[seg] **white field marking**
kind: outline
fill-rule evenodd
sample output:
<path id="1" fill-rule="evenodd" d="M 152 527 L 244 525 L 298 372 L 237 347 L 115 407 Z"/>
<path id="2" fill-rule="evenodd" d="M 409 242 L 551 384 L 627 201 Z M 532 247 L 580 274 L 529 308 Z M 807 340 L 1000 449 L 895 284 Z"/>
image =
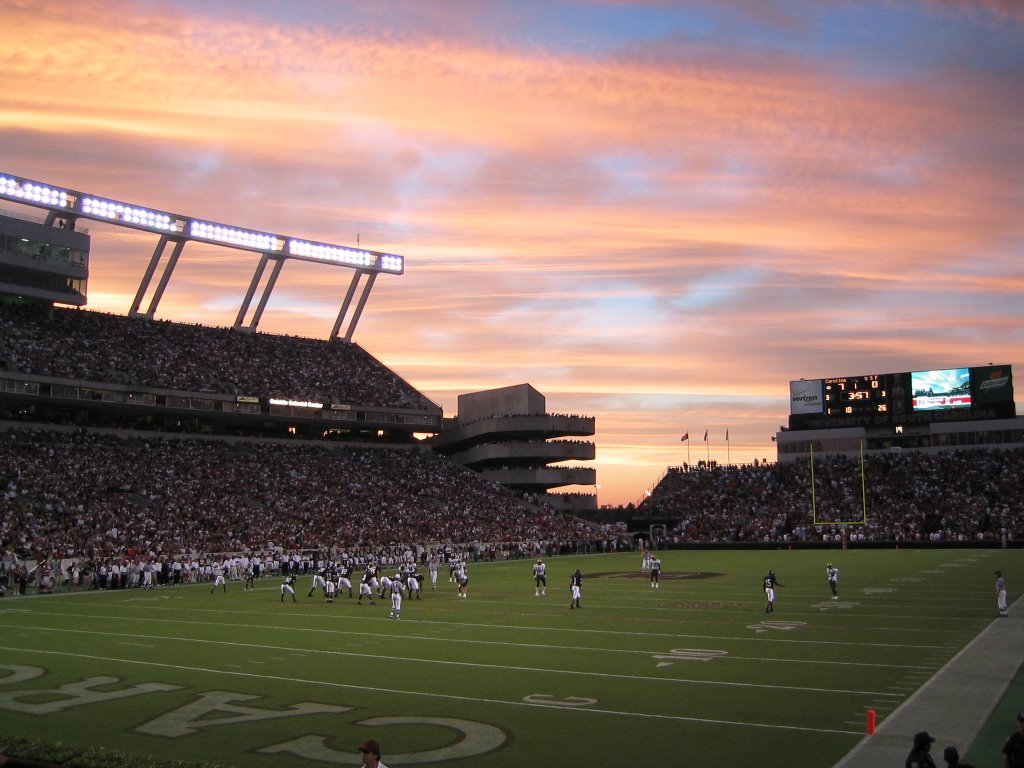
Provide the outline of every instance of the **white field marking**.
<path id="1" fill-rule="evenodd" d="M 531 694 L 523 697 L 523 701 L 535 703 L 543 703 L 560 706 L 571 707 L 576 707 L 597 704 L 599 700 L 587 697 L 580 697 L 570 696 L 563 699 L 558 699 L 554 696 L 549 694 Z"/>
<path id="2" fill-rule="evenodd" d="M 725 637 L 718 635 L 642 632 L 619 630 L 607 630 L 495 624 L 483 624 L 464 622 L 448 622 L 410 618 L 406 623 L 426 626 L 433 625 L 474 629 L 497 629 L 542 632 L 549 635 L 559 633 L 619 636 L 631 636 L 647 638 L 704 639 L 719 642 L 750 642 L 879 648 L 930 649 L 944 651 L 950 649 L 949 645 L 912 645 L 893 643 L 868 643 L 853 641 L 806 640 L 775 637 Z M 357 635 L 365 640 L 366 634 L 365 628 L 358 632 L 332 629 L 285 627 L 276 627 L 265 624 L 249 624 L 231 623 L 232 628 L 253 628 L 261 631 L 274 630 L 298 632 Z M 209 626 L 209 622 L 204 622 L 182 619 L 157 619 L 150 616 L 131 617 L 91 613 L 83 618 L 125 621 L 156 622 Z M 198 609 L 204 612 L 211 612 L 221 616 L 225 614 L 250 614 L 244 611 L 227 611 L 211 609 Z M 857 631 L 883 631 L 890 632 L 907 631 L 890 627 L 861 628 Z M 58 616 L 65 619 L 69 616 L 65 613 L 32 611 L 33 615 L 45 615 Z M 965 630 L 929 629 L 929 633 L 961 633 Z M 538 645 L 530 644 L 525 647 L 565 648 L 565 645 Z M 487 641 L 445 639 L 446 642 L 482 643 Z M 380 616 L 370 620 L 393 623 L 390 619 Z M 405 639 L 415 636 L 378 634 Z M 414 638 L 436 640 L 440 639 L 423 635 Z M 368 615 L 359 624 L 363 628 Z M 500 641 L 499 645 L 517 645 Z M 593 649 L 615 652 L 617 649 Z M 821 616 L 817 613 L 810 616 Z"/>
<path id="3" fill-rule="evenodd" d="M 205 673 L 332 688 L 439 699 L 498 705 L 560 710 L 564 712 L 582 712 L 678 722 L 686 722 L 791 731 L 843 734 L 858 733 L 839 729 L 735 721 L 585 707 L 568 708 L 561 706 L 543 703 L 461 696 L 450 694 L 404 690 L 256 673 L 170 664 L 161 662 L 142 661 L 67 652 L 0 646 L 0 650 L 29 654 L 34 653 L 110 662 L 121 665 L 130 664 L 191 672 Z"/>
<path id="4" fill-rule="evenodd" d="M 734 615 L 748 615 L 755 609 L 763 604 L 759 599 L 750 602 L 751 608 L 729 609 L 701 609 L 698 613 L 704 614 L 698 618 L 688 614 L 687 622 L 720 623 L 711 617 L 715 616 L 726 618 L 725 614 Z M 253 615 L 252 610 L 222 611 L 212 608 L 190 607 L 183 608 L 167 605 L 156 605 L 151 602 L 141 605 L 124 605 L 130 601 L 126 600 L 118 604 L 132 609 L 143 608 L 148 611 L 159 610 L 206 612 L 211 611 L 236 615 Z M 663 619 L 664 622 L 679 620 L 679 613 L 687 609 L 667 608 L 663 607 L 641 608 L 631 604 L 622 606 L 602 602 L 600 608 L 613 608 L 620 611 L 639 610 L 646 612 L 656 611 L 660 615 L 667 615 L 674 618 Z M 919 608 L 922 602 L 929 600 L 946 605 L 955 594 L 944 592 L 937 594 L 935 598 L 922 597 L 917 604 L 876 603 L 892 610 L 897 610 L 909 608 Z M 821 611 L 807 612 L 796 610 L 788 600 L 784 607 L 787 617 L 798 618 L 808 618 L 822 616 Z M 358 618 L 351 614 L 337 614 L 329 615 L 320 613 L 306 614 L 300 612 L 301 615 L 340 621 L 354 621 Z M 508 607 L 516 605 L 535 606 L 534 602 L 523 602 L 517 603 L 502 601 L 502 610 L 493 612 L 504 618 L 508 612 Z M 891 618 L 891 614 L 871 613 L 858 612 L 857 616 L 862 619 L 879 618 Z M 968 608 L 962 615 L 968 619 L 972 610 L 979 616 L 988 616 L 989 610 L 980 606 L 975 609 Z M 857 627 L 861 631 L 868 631 L 876 629 L 887 631 L 900 631 L 891 627 Z M 940 627 L 929 631 L 933 634 L 955 632 Z M 516 625 L 516 629 L 542 629 Z M 446 611 L 447 605 L 439 605 L 437 610 Z M 555 628 L 542 628 L 546 631 L 560 631 Z M 973 603 L 977 593 L 969 593 Z M 884 601 L 885 597 L 875 596 Z M 484 626 L 505 626 L 499 625 L 479 625 Z M 816 595 L 820 596 L 820 591 L 815 591 Z M 532 614 L 547 616 L 551 614 Z M 453 622 L 442 622 L 447 625 Z M 924 615 L 920 618 L 930 618 Z M 413 619 L 422 623 L 425 621 Z M 475 626 L 469 624 L 463 626 Z"/>
<path id="5" fill-rule="evenodd" d="M 730 605 L 717 608 L 692 608 L 661 604 L 654 606 L 639 606 L 634 603 L 622 604 L 602 600 L 598 602 L 591 597 L 590 606 L 603 612 L 655 614 L 655 618 L 666 617 L 670 620 L 684 617 L 689 621 L 710 619 L 714 617 L 729 617 L 737 615 L 748 615 L 759 607 L 763 610 L 765 599 L 761 596 L 742 601 L 728 601 Z M 978 592 L 949 593 L 936 591 L 934 596 L 924 595 L 914 597 L 915 603 L 891 603 L 892 599 L 907 600 L 909 594 L 890 587 L 855 588 L 846 584 L 846 592 L 871 594 L 875 602 L 868 604 L 891 609 L 918 607 L 930 603 L 945 605 L 956 599 L 973 602 Z M 797 596 L 791 592 L 777 597 L 776 606 L 785 609 L 787 614 L 803 615 L 809 603 L 830 597 L 830 593 L 818 590 Z M 526 603 L 502 600 L 501 607 L 488 612 L 504 616 L 513 607 L 534 607 L 535 603 Z M 524 611 L 519 615 L 550 616 L 548 612 Z M 352 618 L 344 615 L 337 618 Z"/>
<path id="6" fill-rule="evenodd" d="M 132 646 L 139 647 L 152 648 L 157 647 L 153 644 L 149 644 L 126 642 L 120 642 L 119 645 Z"/>
<path id="7" fill-rule="evenodd" d="M 822 600 L 822 601 L 811 606 L 811 607 L 819 609 L 819 611 L 839 610 L 849 610 L 861 604 L 859 603 L 850 601 L 834 600 Z"/>
<path id="8" fill-rule="evenodd" d="M 178 600 L 182 599 L 181 596 L 159 595 L 154 595 L 142 597 L 125 599 L 125 602 L 144 602 L 148 603 L 154 600 Z"/>
<path id="9" fill-rule="evenodd" d="M 764 601 L 760 590 L 752 592 L 748 589 L 722 589 L 709 596 L 704 593 L 695 594 L 673 590 L 648 590 L 639 593 L 626 595 L 621 591 L 601 591 L 597 606 L 625 610 L 649 611 L 658 610 L 731 610 L 748 603 Z M 891 577 L 889 581 L 908 581 L 923 582 L 932 585 L 917 591 L 935 595 L 935 599 L 947 598 L 951 595 L 969 596 L 975 593 L 971 589 L 953 587 L 945 589 L 922 576 Z M 481 587 L 477 591 L 488 599 L 501 597 L 503 605 L 516 605 L 537 609 L 540 604 L 536 598 L 529 599 L 521 595 L 510 596 L 506 589 L 491 590 Z M 167 595 L 148 595 L 144 597 L 119 597 L 120 593 L 137 593 L 137 590 L 128 589 L 111 592 L 91 590 L 89 594 L 110 596 L 121 604 L 142 602 L 151 604 L 161 600 L 182 599 L 181 595 L 174 597 Z M 794 600 L 807 598 L 829 592 L 826 583 L 819 586 L 789 587 L 779 594 Z M 439 604 L 444 604 L 451 610 L 460 610 L 446 599 L 455 596 L 456 592 L 425 593 L 434 596 Z M 34 598 L 41 597 L 58 600 L 64 597 L 85 596 L 83 592 L 24 596 Z M 357 599 L 344 597 L 334 602 L 339 606 L 354 605 Z M 313 605 L 328 605 L 325 600 L 307 598 L 298 602 Z M 278 594 L 277 587 L 259 590 L 262 597 Z M 695 604 L 693 606 L 667 607 L 673 601 Z M 615 602 L 629 597 L 628 602 Z M 935 574 L 943 574 L 942 570 L 934 570 Z M 209 598 L 212 602 L 221 598 Z"/>
<path id="10" fill-rule="evenodd" d="M 407 656 L 391 658 L 389 663 L 406 662 L 415 664 L 518 671 L 617 680 L 635 680 L 676 684 L 684 684 L 824 693 L 890 695 L 884 692 L 821 688 L 806 686 L 790 686 L 709 680 L 701 680 L 584 671 L 445 660 L 412 658 Z M 181 642 L 274 651 L 287 650 L 278 646 L 192 638 L 169 638 Z M 380 659 L 380 653 L 360 653 L 349 651 L 327 650 L 314 650 L 312 654 L 365 659 Z M 106 636 L 120 633 L 72 629 L 56 630 L 67 633 Z M 165 640 L 170 639 L 162 636 L 138 635 Z"/>

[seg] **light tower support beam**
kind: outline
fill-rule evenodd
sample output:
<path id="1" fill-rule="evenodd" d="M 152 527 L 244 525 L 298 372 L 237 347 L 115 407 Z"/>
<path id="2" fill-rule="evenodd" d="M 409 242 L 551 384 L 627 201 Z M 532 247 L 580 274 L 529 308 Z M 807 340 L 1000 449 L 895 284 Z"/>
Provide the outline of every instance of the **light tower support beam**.
<path id="1" fill-rule="evenodd" d="M 355 311 L 350 321 L 344 339 L 350 343 L 355 330 L 375 281 L 377 273 L 365 270 L 356 270 L 336 320 L 329 338 L 334 339 L 338 338 L 339 331 L 348 312 L 360 280 L 363 276 L 367 277 Z"/>
<path id="2" fill-rule="evenodd" d="M 156 309 L 168 284 L 172 273 L 179 259 L 186 240 L 162 235 L 159 240 L 141 282 L 128 315 L 135 317 L 145 317 L 151 320 L 155 315 Z M 152 297 L 147 312 L 140 312 L 141 304 L 169 242 L 174 242 L 174 247 L 162 274 L 157 288 Z"/>
<path id="3" fill-rule="evenodd" d="M 252 332 L 256 331 L 264 310 L 282 269 L 285 259 L 264 253 L 255 271 L 249 287 L 241 305 L 233 327 L 237 330 L 243 330 Z M 268 263 L 272 258 L 275 263 L 274 267 L 262 293 L 255 312 L 250 323 L 246 326 L 244 322 L 245 318 L 248 313 L 254 294 Z"/>

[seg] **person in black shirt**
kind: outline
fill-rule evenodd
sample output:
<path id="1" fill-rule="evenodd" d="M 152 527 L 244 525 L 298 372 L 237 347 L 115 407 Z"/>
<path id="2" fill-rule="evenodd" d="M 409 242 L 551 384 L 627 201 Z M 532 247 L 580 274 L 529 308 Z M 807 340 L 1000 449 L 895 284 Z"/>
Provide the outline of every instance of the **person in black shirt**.
<path id="1" fill-rule="evenodd" d="M 775 591 L 775 586 L 784 586 L 778 580 L 773 570 L 769 570 L 768 574 L 763 578 L 763 587 L 766 598 L 766 602 L 765 613 L 774 613 Z"/>
<path id="2" fill-rule="evenodd" d="M 570 607 L 571 609 L 580 607 L 580 601 L 582 585 L 582 577 L 580 569 L 576 569 L 572 575 L 570 581 L 571 598 Z"/>
<path id="3" fill-rule="evenodd" d="M 1006 740 L 1002 749 L 1002 753 L 1004 757 L 1003 764 L 1003 768 L 1021 768 L 1024 764 L 1024 712 L 1017 713 L 1017 731 L 1009 736 Z"/>
<path id="4" fill-rule="evenodd" d="M 960 756 L 958 751 L 954 746 L 949 746 L 944 749 L 943 758 L 946 763 L 947 768 L 974 768 L 974 766 L 972 765 L 960 762 Z"/>
<path id="5" fill-rule="evenodd" d="M 292 574 L 285 577 L 281 586 L 281 594 L 280 599 L 282 603 L 285 599 L 285 595 L 289 594 L 293 602 L 297 602 L 294 586 L 297 578 L 294 574 Z"/>
<path id="6" fill-rule="evenodd" d="M 905 764 L 905 768 L 937 768 L 935 763 L 930 754 L 931 744 L 936 740 L 926 732 L 920 732 L 914 735 L 913 748 L 906 758 Z"/>

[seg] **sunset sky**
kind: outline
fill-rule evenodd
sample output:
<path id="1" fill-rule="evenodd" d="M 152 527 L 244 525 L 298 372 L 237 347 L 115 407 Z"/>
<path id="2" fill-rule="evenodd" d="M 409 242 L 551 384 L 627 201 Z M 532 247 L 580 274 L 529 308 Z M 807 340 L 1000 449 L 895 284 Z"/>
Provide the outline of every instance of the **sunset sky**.
<path id="1" fill-rule="evenodd" d="M 545 395 L 549 412 L 595 416 L 599 504 L 638 502 L 670 465 L 710 457 L 724 463 L 776 457 L 771 437 L 789 417 L 789 380 L 1004 363 L 1024 373 L 1024 6 L 1020 0 L 709 0 L 705 2 L 516 0 L 303 1 L 0 0 L 0 171 L 172 212 L 292 236 L 403 254 L 407 274 L 379 277 L 353 339 L 455 416 L 458 394 L 528 382 Z M 259 258 L 250 253 L 188 245 L 159 308 L 159 318 L 223 326 L 232 324 Z M 293 261 L 285 267 L 259 328 L 263 331 L 327 338 L 352 273 Z M 93 223 L 89 308 L 127 313 L 157 241 L 153 235 Z"/>

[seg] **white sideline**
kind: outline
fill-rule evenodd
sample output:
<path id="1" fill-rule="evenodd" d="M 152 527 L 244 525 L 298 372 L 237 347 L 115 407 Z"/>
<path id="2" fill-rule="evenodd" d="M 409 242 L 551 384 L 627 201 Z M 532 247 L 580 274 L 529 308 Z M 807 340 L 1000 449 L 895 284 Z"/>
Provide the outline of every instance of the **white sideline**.
<path id="1" fill-rule="evenodd" d="M 1024 595 L 1012 605 L 1009 618 L 994 618 L 991 624 L 955 656 L 927 683 L 883 720 L 874 735 L 867 736 L 832 768 L 874 768 L 902 765 L 912 747 L 914 733 L 925 731 L 937 739 L 932 748 L 933 757 L 938 763 L 946 746 L 954 744 L 963 755 L 984 726 L 1024 661 Z"/>

